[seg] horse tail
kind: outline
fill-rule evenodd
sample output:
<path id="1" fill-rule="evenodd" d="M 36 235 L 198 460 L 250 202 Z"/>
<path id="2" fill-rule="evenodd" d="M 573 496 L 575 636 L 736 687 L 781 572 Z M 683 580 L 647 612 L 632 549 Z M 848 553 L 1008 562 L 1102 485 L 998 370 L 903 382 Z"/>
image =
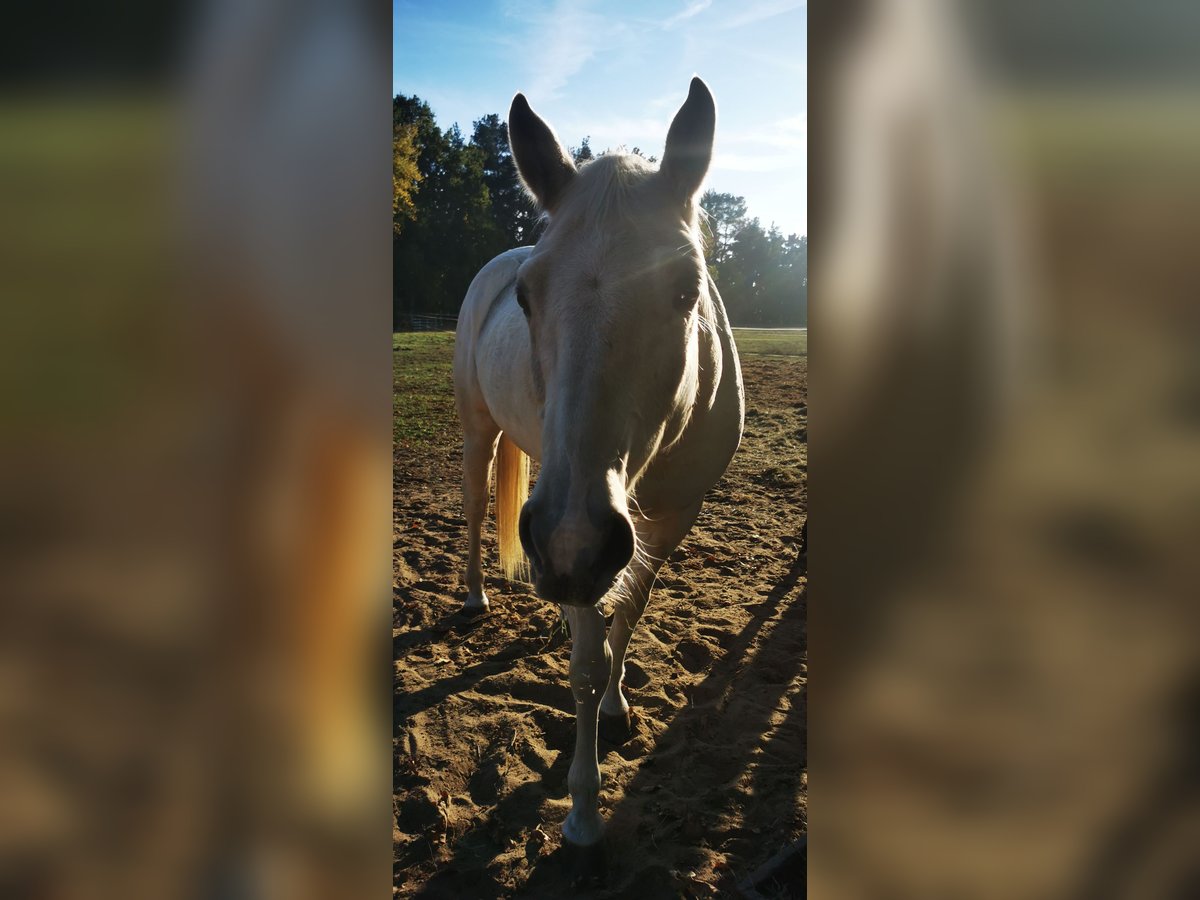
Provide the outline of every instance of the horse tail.
<path id="1" fill-rule="evenodd" d="M 496 516 L 500 561 L 505 577 L 511 580 L 528 580 L 528 567 L 519 538 L 519 518 L 528 494 L 530 475 L 530 461 L 527 455 L 502 433 L 500 437 L 496 467 Z"/>

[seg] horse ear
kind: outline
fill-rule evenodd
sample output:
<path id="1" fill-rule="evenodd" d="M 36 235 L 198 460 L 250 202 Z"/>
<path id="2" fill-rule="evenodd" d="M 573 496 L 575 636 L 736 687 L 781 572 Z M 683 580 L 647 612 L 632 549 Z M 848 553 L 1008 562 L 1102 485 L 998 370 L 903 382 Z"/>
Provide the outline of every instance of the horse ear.
<path id="1" fill-rule="evenodd" d="M 700 188 L 711 161 L 715 130 L 716 116 L 715 102 L 709 89 L 699 77 L 694 77 L 691 82 L 688 97 L 672 122 L 668 134 L 660 172 L 676 196 L 685 201 L 691 199 Z"/>
<path id="2" fill-rule="evenodd" d="M 559 142 L 550 126 L 533 111 L 522 93 L 517 93 L 512 102 L 509 113 L 508 126 L 510 147 L 522 182 L 544 210 L 552 213 L 565 188 L 576 174 L 575 166 Z"/>

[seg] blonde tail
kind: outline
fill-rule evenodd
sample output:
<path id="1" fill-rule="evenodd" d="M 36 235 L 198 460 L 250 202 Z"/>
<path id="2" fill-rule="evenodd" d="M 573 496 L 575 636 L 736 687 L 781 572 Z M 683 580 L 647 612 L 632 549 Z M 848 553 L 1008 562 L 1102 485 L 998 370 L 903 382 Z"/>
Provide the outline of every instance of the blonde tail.
<path id="1" fill-rule="evenodd" d="M 511 580 L 528 580 L 529 574 L 528 567 L 519 538 L 519 519 L 522 508 L 527 498 L 530 476 L 530 458 L 502 433 L 500 438 L 496 466 L 496 517 L 500 560 L 505 577 Z"/>

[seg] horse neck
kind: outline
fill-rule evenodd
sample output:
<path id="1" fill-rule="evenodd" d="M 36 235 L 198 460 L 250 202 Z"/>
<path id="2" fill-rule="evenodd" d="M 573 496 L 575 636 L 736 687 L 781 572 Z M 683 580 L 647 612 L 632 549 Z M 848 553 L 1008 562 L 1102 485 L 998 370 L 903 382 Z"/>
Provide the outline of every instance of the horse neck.
<path id="1" fill-rule="evenodd" d="M 732 346 L 732 338 L 725 309 L 715 283 L 710 275 L 708 279 L 708 291 L 702 293 L 698 314 L 698 356 L 700 367 L 700 377 L 697 390 L 697 401 L 705 408 L 711 408 L 716 394 L 725 378 L 727 366 L 733 361 L 729 359 Z"/>
<path id="2" fill-rule="evenodd" d="M 674 426 L 667 429 L 671 437 L 668 447 L 684 440 L 688 432 L 703 428 L 708 411 L 712 409 L 723 379 L 726 360 L 725 341 L 723 335 L 727 329 L 727 322 L 720 298 L 710 280 L 710 297 L 702 293 L 697 312 L 697 320 L 694 338 L 696 345 L 695 363 L 696 371 L 690 381 L 690 390 L 673 414 Z"/>

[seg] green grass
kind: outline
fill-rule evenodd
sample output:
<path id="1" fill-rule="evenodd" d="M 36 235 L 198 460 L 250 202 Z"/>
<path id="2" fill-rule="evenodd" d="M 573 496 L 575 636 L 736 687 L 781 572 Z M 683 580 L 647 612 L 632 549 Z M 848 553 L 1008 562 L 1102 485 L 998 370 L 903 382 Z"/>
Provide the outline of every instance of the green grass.
<path id="1" fill-rule="evenodd" d="M 395 445 L 406 450 L 422 449 L 457 440 L 459 426 L 454 401 L 452 378 L 454 334 L 448 331 L 436 332 L 398 333 L 393 335 L 393 437 Z M 807 330 L 785 330 L 734 328 L 735 340 L 741 357 L 762 355 L 803 356 L 807 355 Z"/>
<path id="2" fill-rule="evenodd" d="M 807 356 L 807 329 L 778 329 L 738 328 L 733 328 L 735 342 L 740 356 L 768 355 Z"/>
<path id="3" fill-rule="evenodd" d="M 458 427 L 453 391 L 452 372 L 454 333 L 446 331 L 393 334 L 393 438 L 395 444 L 407 449 L 430 446 L 444 439 L 447 431 Z"/>

